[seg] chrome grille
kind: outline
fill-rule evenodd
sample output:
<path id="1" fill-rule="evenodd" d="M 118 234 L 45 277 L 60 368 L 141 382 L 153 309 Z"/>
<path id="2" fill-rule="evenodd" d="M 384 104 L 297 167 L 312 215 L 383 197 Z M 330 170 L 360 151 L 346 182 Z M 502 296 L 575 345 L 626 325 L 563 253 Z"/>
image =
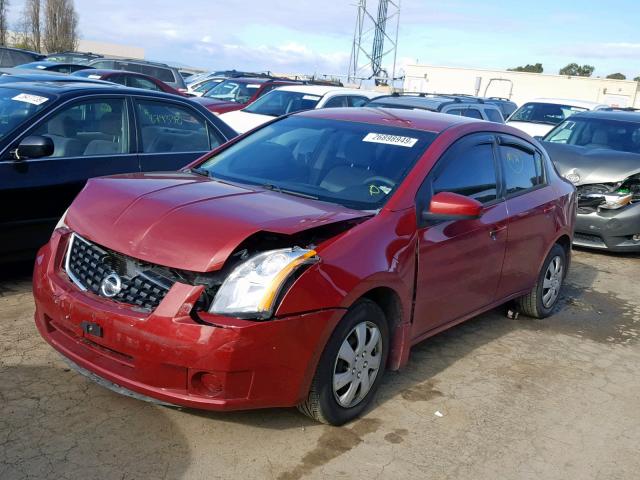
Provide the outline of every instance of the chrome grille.
<path id="1" fill-rule="evenodd" d="M 76 234 L 72 234 L 66 256 L 65 269 L 70 279 L 81 289 L 110 299 L 117 302 L 134 305 L 149 311 L 156 308 L 175 282 L 154 271 L 154 265 L 147 264 L 97 245 L 83 238 Z M 101 288 L 105 278 L 115 273 L 120 281 L 120 290 L 112 296 L 107 296 Z"/>

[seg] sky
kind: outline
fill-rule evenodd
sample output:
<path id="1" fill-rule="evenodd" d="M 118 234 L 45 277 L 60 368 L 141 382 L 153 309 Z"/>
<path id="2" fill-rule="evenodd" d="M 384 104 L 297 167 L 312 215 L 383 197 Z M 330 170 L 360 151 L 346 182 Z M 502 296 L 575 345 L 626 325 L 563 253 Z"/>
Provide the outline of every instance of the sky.
<path id="1" fill-rule="evenodd" d="M 356 0 L 127 0 L 75 0 L 81 37 L 91 40 L 125 44 L 144 48 L 148 59 L 214 69 L 230 68 L 293 73 L 347 74 L 356 16 Z M 595 65 L 595 77 L 620 72 L 631 78 L 640 75 L 640 30 L 636 27 L 640 14 L 639 0 L 509 0 L 402 0 L 398 49 L 398 65 L 423 64 L 501 69 L 532 63 L 542 63 L 546 73 L 555 73 L 570 62 Z M 17 22 L 24 0 L 11 0 L 10 21 Z M 377 0 L 368 0 L 371 9 L 377 10 Z"/>

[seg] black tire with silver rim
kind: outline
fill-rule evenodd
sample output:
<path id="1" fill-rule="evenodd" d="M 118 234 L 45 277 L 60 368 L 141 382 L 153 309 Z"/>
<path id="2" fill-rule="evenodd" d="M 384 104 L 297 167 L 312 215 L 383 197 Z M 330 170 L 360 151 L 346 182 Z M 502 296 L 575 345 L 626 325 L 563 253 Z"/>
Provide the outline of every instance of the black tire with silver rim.
<path id="1" fill-rule="evenodd" d="M 550 315 L 558 300 L 561 288 L 567 272 L 567 256 L 565 250 L 561 245 L 555 244 L 547 256 L 541 270 L 537 281 L 530 293 L 518 299 L 518 305 L 521 312 L 531 317 L 538 318 L 544 318 Z"/>
<path id="2" fill-rule="evenodd" d="M 357 417 L 366 409 L 379 385 L 384 372 L 389 346 L 389 335 L 387 322 L 384 313 L 376 303 L 367 299 L 361 299 L 350 308 L 332 334 L 319 361 L 308 397 L 298 408 L 305 414 L 321 422 L 336 425 L 341 425 Z"/>

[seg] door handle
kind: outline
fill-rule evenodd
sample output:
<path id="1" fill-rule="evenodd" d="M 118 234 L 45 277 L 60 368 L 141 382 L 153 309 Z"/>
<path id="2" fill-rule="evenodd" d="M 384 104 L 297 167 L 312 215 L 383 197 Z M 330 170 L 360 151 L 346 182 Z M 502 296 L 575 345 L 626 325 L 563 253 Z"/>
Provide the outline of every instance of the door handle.
<path id="1" fill-rule="evenodd" d="M 505 225 L 501 225 L 499 226 L 494 226 L 490 232 L 489 233 L 490 238 L 496 241 L 498 233 L 502 232 L 502 231 L 506 230 L 507 226 Z"/>

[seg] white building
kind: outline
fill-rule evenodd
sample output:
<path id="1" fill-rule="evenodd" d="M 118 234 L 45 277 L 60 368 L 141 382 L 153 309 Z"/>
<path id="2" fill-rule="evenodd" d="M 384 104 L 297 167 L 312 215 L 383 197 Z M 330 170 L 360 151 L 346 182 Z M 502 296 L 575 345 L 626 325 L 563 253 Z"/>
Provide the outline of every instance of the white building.
<path id="1" fill-rule="evenodd" d="M 639 83 L 634 81 L 599 78 L 538 74 L 534 73 L 421 65 L 410 65 L 405 68 L 405 78 L 403 88 L 405 92 L 452 93 L 509 98 L 519 105 L 536 98 L 564 98 L 596 102 L 618 107 L 640 107 Z"/>

